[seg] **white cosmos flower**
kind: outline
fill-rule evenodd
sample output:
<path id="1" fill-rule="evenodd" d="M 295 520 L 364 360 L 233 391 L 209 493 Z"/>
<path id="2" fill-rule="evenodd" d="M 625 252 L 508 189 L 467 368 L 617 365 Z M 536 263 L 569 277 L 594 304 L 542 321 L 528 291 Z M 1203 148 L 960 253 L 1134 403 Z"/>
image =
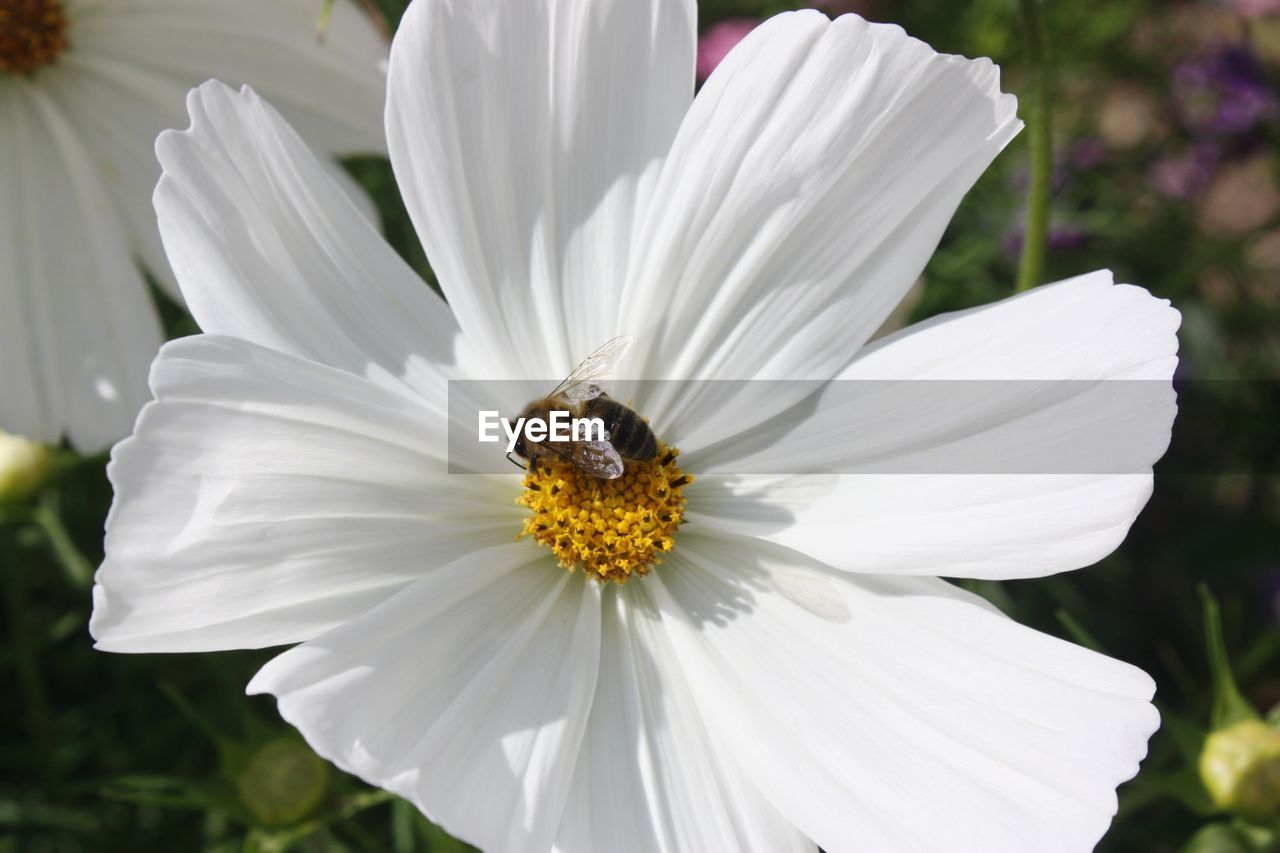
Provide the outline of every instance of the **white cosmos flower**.
<path id="1" fill-rule="evenodd" d="M 146 371 L 163 337 L 140 264 L 175 298 L 179 294 L 158 236 L 150 198 L 159 174 L 153 147 L 158 132 L 182 123 L 184 98 L 190 88 L 214 77 L 259 84 L 311 143 L 330 153 L 385 152 L 379 111 L 384 99 L 386 43 L 371 20 L 346 0 L 337 4 L 326 42 L 316 44 L 320 0 L 0 0 L 0 428 L 52 444 L 65 434 L 80 452 L 96 452 L 127 435 L 142 404 L 147 400 Z"/>
<path id="2" fill-rule="evenodd" d="M 935 575 L 1009 579 L 1077 569 L 1119 544 L 1152 489 L 1151 467 L 1169 440 L 1178 315 L 1164 302 L 1099 272 L 925 324 L 862 346 L 919 274 L 962 195 L 1020 127 L 992 63 L 939 55 L 896 28 L 810 12 L 779 15 L 748 36 L 693 99 L 695 9 L 691 0 L 418 0 L 406 14 L 391 51 L 387 126 L 393 166 L 448 303 L 426 288 L 363 219 L 290 127 L 256 93 L 208 84 L 190 96 L 191 129 L 162 136 L 156 201 L 165 245 L 187 302 L 206 334 L 167 344 L 152 368 L 152 401 L 108 469 L 116 490 L 90 628 L 101 649 L 122 652 L 185 652 L 294 644 L 253 678 L 250 693 L 268 692 L 316 750 L 346 770 L 406 797 L 452 833 L 488 850 L 1085 850 L 1101 837 L 1116 809 L 1115 787 L 1135 773 L 1157 722 L 1151 678 L 1131 666 L 1023 627 Z M 444 382 L 452 378 L 558 377 L 614 333 L 637 340 L 623 367 L 648 378 L 1146 378 L 1166 387 L 1164 402 L 1107 431 L 1139 434 L 1110 474 L 701 478 L 682 488 L 687 522 L 658 567 L 621 585 L 563 570 L 534 538 L 515 539 L 529 515 L 519 475 L 448 476 Z M 799 400 L 710 405 L 692 392 L 635 402 L 694 476 L 768 416 L 804 423 Z M 1085 418 L 1063 421 L 1043 396 L 1010 394 L 965 417 L 940 453 L 963 454 L 992 435 L 1031 449 L 1065 440 Z M 770 450 L 841 470 L 906 430 L 889 409 L 834 445 L 780 441 Z M 626 479 L 660 475 L 651 463 L 630 463 Z M 622 532 L 617 549 L 638 554 L 640 539 Z"/>

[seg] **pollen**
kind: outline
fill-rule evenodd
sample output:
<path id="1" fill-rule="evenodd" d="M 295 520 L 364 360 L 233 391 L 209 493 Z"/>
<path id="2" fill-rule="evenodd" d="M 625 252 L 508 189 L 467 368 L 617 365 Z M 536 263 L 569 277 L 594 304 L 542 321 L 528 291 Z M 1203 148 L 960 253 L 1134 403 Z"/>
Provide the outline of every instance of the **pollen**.
<path id="1" fill-rule="evenodd" d="M 516 501 L 531 511 L 518 538 L 530 537 L 553 551 L 562 567 L 575 572 L 580 566 L 585 575 L 598 581 L 624 583 L 632 577 L 646 575 L 674 546 L 674 536 L 683 518 L 685 503 L 683 488 L 694 480 L 676 465 L 678 451 L 659 442 L 656 455 L 650 460 L 625 460 L 624 474 L 613 480 L 597 478 L 565 460 L 540 457 L 524 476 L 525 491 Z"/>
<path id="2" fill-rule="evenodd" d="M 68 45 L 66 16 L 59 0 L 0 0 L 0 71 L 22 75 L 27 74 L 40 67 L 54 63 Z"/>

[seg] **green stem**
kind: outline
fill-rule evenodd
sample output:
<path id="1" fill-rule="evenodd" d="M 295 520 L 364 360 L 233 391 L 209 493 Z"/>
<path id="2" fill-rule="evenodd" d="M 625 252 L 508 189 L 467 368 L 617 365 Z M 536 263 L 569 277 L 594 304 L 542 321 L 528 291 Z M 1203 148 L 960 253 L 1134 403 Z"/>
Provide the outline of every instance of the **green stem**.
<path id="1" fill-rule="evenodd" d="M 157 683 L 158 689 L 178 710 L 184 718 L 199 730 L 214 744 L 220 746 L 229 740 L 210 722 L 192 706 L 180 692 L 170 683 L 162 681 Z"/>
<path id="2" fill-rule="evenodd" d="M 1064 608 L 1058 608 L 1055 612 L 1056 618 L 1071 635 L 1076 643 L 1096 652 L 1103 653 L 1102 645 Z"/>
<path id="3" fill-rule="evenodd" d="M 1027 117 L 1030 158 L 1030 178 L 1025 226 L 1016 289 L 1024 292 L 1040 283 L 1046 251 L 1049 229 L 1051 185 L 1053 164 L 1051 126 L 1051 77 L 1047 53 L 1047 36 L 1038 0 L 1019 0 L 1032 76 L 1030 106 Z"/>
<path id="4" fill-rule="evenodd" d="M 62 521 L 56 503 L 42 500 L 32 511 L 32 520 L 44 535 L 57 562 L 66 577 L 73 587 L 80 590 L 87 590 L 92 587 L 94 568 L 76 546 Z"/>

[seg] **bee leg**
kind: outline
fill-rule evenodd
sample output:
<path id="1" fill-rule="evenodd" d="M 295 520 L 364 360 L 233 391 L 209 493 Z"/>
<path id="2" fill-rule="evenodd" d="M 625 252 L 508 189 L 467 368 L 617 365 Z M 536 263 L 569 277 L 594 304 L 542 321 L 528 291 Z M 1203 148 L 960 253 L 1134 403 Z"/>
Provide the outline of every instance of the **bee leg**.
<path id="1" fill-rule="evenodd" d="M 512 452 L 508 452 L 506 455 L 506 458 L 515 465 L 522 470 L 530 470 L 527 466 L 519 464 L 521 463 L 512 457 Z"/>

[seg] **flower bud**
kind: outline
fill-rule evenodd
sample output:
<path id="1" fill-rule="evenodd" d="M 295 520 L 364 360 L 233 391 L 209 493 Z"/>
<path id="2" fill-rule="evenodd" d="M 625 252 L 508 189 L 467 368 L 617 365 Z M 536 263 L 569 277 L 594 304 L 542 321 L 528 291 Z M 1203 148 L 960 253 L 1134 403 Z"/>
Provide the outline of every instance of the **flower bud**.
<path id="1" fill-rule="evenodd" d="M 0 503 L 16 502 L 24 500 L 36 492 L 46 481 L 52 469 L 53 455 L 44 445 L 0 431 Z"/>
<path id="2" fill-rule="evenodd" d="M 1223 810 L 1237 814 L 1251 821 L 1265 821 L 1280 815 L 1280 732 L 1260 720 L 1251 718 L 1212 732 L 1206 739 L 1199 761 L 1200 777 L 1213 802 Z"/>
<path id="3" fill-rule="evenodd" d="M 328 765 L 303 743 L 287 738 L 268 742 L 253 754 L 238 778 L 237 785 L 243 803 L 253 816 L 266 825 L 279 826 L 297 823 L 313 811 L 324 798 L 328 783 Z"/>
<path id="4" fill-rule="evenodd" d="M 1254 849 L 1235 827 L 1226 821 L 1205 825 L 1180 849 L 1180 853 L 1253 853 Z"/>

